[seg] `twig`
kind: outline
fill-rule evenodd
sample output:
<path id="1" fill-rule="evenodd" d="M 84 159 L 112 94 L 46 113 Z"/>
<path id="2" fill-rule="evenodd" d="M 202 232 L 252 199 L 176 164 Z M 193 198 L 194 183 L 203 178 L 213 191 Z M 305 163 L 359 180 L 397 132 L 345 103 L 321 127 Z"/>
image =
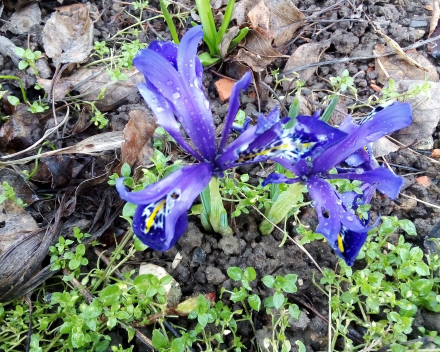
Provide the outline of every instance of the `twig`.
<path id="1" fill-rule="evenodd" d="M 305 247 L 298 242 L 294 239 L 287 233 L 275 224 L 262 213 L 256 206 L 252 206 L 256 211 L 268 221 L 283 234 L 285 233 L 287 237 L 301 249 L 311 260 L 315 265 L 320 272 L 323 273 L 323 271 L 311 255 L 305 248 Z"/>
<path id="2" fill-rule="evenodd" d="M 35 148 L 41 143 L 50 135 L 55 131 L 56 131 L 62 126 L 66 123 L 69 118 L 69 111 L 70 113 L 69 105 L 66 105 L 67 109 L 66 115 L 62 121 L 54 127 L 47 130 L 44 134 L 42 138 L 41 138 L 31 146 L 23 150 L 16 153 L 0 157 L 0 159 L 8 159 L 24 153 L 31 150 Z"/>
<path id="3" fill-rule="evenodd" d="M 382 54 L 350 58 L 345 58 L 334 60 L 324 61 L 320 62 L 312 63 L 308 65 L 299 66 L 279 74 L 281 77 L 285 76 L 294 72 L 301 71 L 311 67 L 324 66 L 333 64 L 361 60 L 366 60 L 383 57 L 397 54 L 393 51 L 389 51 Z M 416 48 L 440 39 L 440 35 L 414 44 L 401 49 L 405 51 Z"/>
<path id="4" fill-rule="evenodd" d="M 438 209 L 440 209 L 440 206 L 435 205 L 421 200 L 417 198 L 406 195 L 407 194 L 400 193 L 400 195 L 405 197 L 410 198 L 417 201 L 418 202 L 419 202 L 432 207 Z"/>
<path id="5" fill-rule="evenodd" d="M 271 87 L 266 84 L 262 81 L 260 79 L 259 83 L 264 87 L 277 99 L 281 106 L 285 114 L 288 116 L 288 111 L 284 105 L 284 104 L 278 96 Z"/>

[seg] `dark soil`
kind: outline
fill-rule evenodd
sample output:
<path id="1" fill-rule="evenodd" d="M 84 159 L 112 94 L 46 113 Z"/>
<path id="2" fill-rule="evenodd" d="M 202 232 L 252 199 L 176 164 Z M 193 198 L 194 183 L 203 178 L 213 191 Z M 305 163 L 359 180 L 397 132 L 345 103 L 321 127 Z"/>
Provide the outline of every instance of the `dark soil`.
<path id="1" fill-rule="evenodd" d="M 269 274 L 273 275 L 298 274 L 298 293 L 289 298 L 303 310 L 303 315 L 287 332 L 289 339 L 303 341 L 309 351 L 318 351 L 327 349 L 327 324 L 315 312 L 328 317 L 328 299 L 312 283 L 313 276 L 318 282 L 321 275 L 309 258 L 294 244 L 288 241 L 281 249 L 279 245 L 283 235 L 276 230 L 270 235 L 262 236 L 257 229 L 262 217 L 251 209 L 249 213 L 232 220 L 233 237 L 222 238 L 219 234 L 205 233 L 198 218 L 193 216 L 186 232 L 175 247 L 166 252 L 154 252 L 150 250 L 138 254 L 128 267 L 137 268 L 140 262 L 150 262 L 163 267 L 180 283 L 184 298 L 199 293 L 215 292 L 219 296 L 221 287 L 231 290 L 236 284 L 227 277 L 227 269 L 232 266 L 254 267 L 259 278 Z M 342 2 L 335 8 L 323 14 L 322 19 L 335 21 L 319 23 L 305 32 L 293 43 L 278 50 L 288 56 L 298 47 L 310 40 L 316 41 L 331 40 L 331 45 L 320 60 L 335 60 L 347 57 L 371 56 L 376 43 L 385 43 L 383 38 L 373 32 L 367 23 L 340 21 L 354 13 L 354 6 L 361 6 L 371 19 L 381 25 L 381 30 L 404 47 L 427 37 L 431 12 L 423 7 L 432 3 L 428 0 L 371 0 L 367 1 Z M 76 194 L 76 203 L 66 204 L 63 234 L 71 233 L 74 225 L 91 234 L 103 228 L 105 238 L 100 240 L 112 247 L 112 234 L 121 235 L 126 231 L 126 222 L 118 220 L 110 224 L 106 223 L 122 203 L 112 187 L 108 186 L 104 178 L 90 188 Z M 36 193 L 50 195 L 32 204 L 28 210 L 41 226 L 46 226 L 54 217 L 59 204 L 57 200 L 68 194 L 71 198 L 80 183 L 102 174 L 118 164 L 113 152 L 102 155 L 68 157 L 69 173 L 63 165 L 63 176 L 68 178 L 53 187 L 44 174 L 40 176 L 40 181 L 30 183 Z M 439 182 L 440 166 L 417 154 L 410 148 L 405 148 L 386 157 L 395 172 L 405 178 L 404 192 L 428 203 L 440 204 Z M 307 82 L 303 94 L 312 109 L 318 109 L 327 96 L 331 87 L 327 81 L 328 77 L 340 75 L 347 68 L 351 76 L 356 75 L 355 82 L 361 102 L 376 93 L 369 85 L 377 78 L 373 60 L 357 60 L 352 62 L 321 66 Z M 439 209 L 402 197 L 395 201 L 377 195 L 373 200 L 373 219 L 380 215 L 390 215 L 414 221 L 419 236 L 406 239 L 423 249 L 426 236 L 440 237 L 439 231 L 431 231 L 440 218 Z M 54 141 L 58 147 L 68 146 L 97 133 L 122 130 L 129 119 L 129 111 L 145 109 L 145 104 L 138 94 L 108 112 L 109 126 L 102 131 L 93 126 L 71 138 Z M 109 0 L 93 1 L 103 16 L 94 24 L 94 41 L 102 41 L 133 22 L 124 12 L 119 15 L 119 5 Z M 215 123 L 219 126 L 227 112 L 228 104 L 220 102 L 213 83 L 218 77 L 217 72 L 227 76 L 234 76 L 234 51 L 225 66 L 205 69 L 205 87 L 211 101 Z M 27 48 L 27 40 L 34 50 L 43 50 L 41 38 L 42 26 L 58 4 L 54 1 L 44 1 L 40 3 L 42 10 L 42 23 L 31 31 L 29 36 L 2 33 L 20 47 Z M 263 86 L 258 101 L 253 87 L 242 96 L 242 108 L 249 117 L 256 118 L 260 112 L 266 113 L 278 103 Z M 337 259 L 326 242 L 316 241 L 305 246 L 307 250 L 322 268 L 335 268 Z M 294 0 L 295 5 L 307 15 L 336 3 L 336 0 Z M 23 71 L 19 71 L 11 60 L 0 55 L 0 70 L 3 75 L 14 75 L 31 80 Z M 417 324 L 439 330 L 440 315 L 422 311 Z M 313 229 L 318 224 L 313 208 L 303 208 L 300 217 L 301 222 Z M 163 37 L 169 40 L 170 34 L 162 20 L 153 20 L 150 25 Z M 259 77 L 265 82 L 274 84 L 267 72 L 285 65 L 285 59 L 278 59 Z M 250 174 L 252 183 L 257 183 L 261 167 L 258 165 L 237 171 Z M 147 26 L 147 32 L 139 35 L 140 42 L 149 42 L 156 39 L 156 35 Z M 40 114 L 39 126 L 44 130 L 53 123 L 48 114 Z M 254 285 L 253 289 L 263 299 L 271 293 L 261 285 Z M 20 96 L 18 88 L 10 81 L 2 81 L 3 87 Z M 267 317 L 261 314 L 255 318 L 262 330 L 267 323 Z M 171 265 L 178 251 L 184 257 L 174 270 Z M 433 135 L 435 148 L 440 148 L 440 128 Z M 416 179 L 421 176 L 428 176 L 430 185 L 419 185 Z M 5 8 L 1 18 L 7 21 L 15 10 Z M 243 336 L 251 336 L 248 326 L 239 326 Z M 298 236 L 290 219 L 288 228 L 292 237 Z M 72 128 L 79 116 L 72 116 L 67 129 Z M 424 46 L 417 51 L 432 60 Z M 95 254 L 89 253 L 90 263 L 97 262 Z M 38 96 L 28 89 L 30 101 Z M 120 334 L 114 334 L 114 344 L 121 340 Z M 143 344 L 138 343 L 136 351 L 146 350 Z M 172 150 L 173 160 L 179 157 L 178 151 Z M 149 6 L 160 8 L 153 0 Z M 301 301 L 313 307 L 314 311 L 303 305 Z M 64 0 L 64 5 L 74 2 Z M 181 35 L 186 29 L 181 27 Z M 285 95 L 279 90 L 278 95 Z M 346 104 L 352 103 L 348 98 Z"/>

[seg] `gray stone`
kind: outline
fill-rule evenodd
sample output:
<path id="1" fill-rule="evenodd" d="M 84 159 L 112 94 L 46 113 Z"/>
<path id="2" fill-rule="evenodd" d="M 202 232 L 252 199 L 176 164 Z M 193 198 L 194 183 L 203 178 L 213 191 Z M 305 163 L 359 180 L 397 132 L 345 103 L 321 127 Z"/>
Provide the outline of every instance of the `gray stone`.
<path id="1" fill-rule="evenodd" d="M 217 268 L 212 266 L 208 266 L 206 269 L 205 273 L 207 281 L 211 284 L 218 285 L 222 283 L 222 282 L 226 280 L 226 276 L 222 273 L 220 269 Z"/>
<path id="2" fill-rule="evenodd" d="M 234 236 L 224 236 L 219 242 L 219 248 L 227 255 L 236 255 L 240 254 L 240 247 L 238 238 Z"/>

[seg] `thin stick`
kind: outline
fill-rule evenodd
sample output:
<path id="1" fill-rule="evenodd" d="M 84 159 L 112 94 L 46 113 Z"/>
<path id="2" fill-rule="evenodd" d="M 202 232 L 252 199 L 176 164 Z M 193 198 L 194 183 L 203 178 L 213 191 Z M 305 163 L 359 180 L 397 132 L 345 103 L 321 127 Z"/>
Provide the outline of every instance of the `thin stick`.
<path id="1" fill-rule="evenodd" d="M 397 54 L 393 51 L 389 51 L 379 55 L 373 55 L 360 57 L 348 58 L 339 59 L 313 63 L 308 65 L 299 66 L 279 74 L 282 77 L 291 74 L 291 73 L 301 71 L 311 67 L 323 66 L 333 64 L 361 60 L 366 60 L 383 57 Z M 405 51 L 416 48 L 440 39 L 440 35 L 414 44 L 401 49 Z"/>
<path id="2" fill-rule="evenodd" d="M 271 87 L 266 84 L 262 81 L 260 79 L 260 84 L 264 87 L 277 99 L 281 106 L 285 114 L 288 116 L 288 111 L 284 104 L 278 96 Z"/>
<path id="3" fill-rule="evenodd" d="M 305 248 L 305 247 L 298 242 L 294 239 L 287 233 L 275 224 L 262 213 L 256 206 L 252 206 L 254 209 L 268 221 L 276 228 L 281 232 L 286 234 L 288 238 L 298 246 L 312 261 L 320 272 L 323 273 L 323 271 L 311 255 Z"/>
<path id="4" fill-rule="evenodd" d="M 406 195 L 407 194 L 400 193 L 400 195 L 405 197 L 410 198 L 417 201 L 418 202 L 419 202 L 432 207 L 438 209 L 440 209 L 440 206 L 435 205 L 421 200 L 417 198 Z"/>

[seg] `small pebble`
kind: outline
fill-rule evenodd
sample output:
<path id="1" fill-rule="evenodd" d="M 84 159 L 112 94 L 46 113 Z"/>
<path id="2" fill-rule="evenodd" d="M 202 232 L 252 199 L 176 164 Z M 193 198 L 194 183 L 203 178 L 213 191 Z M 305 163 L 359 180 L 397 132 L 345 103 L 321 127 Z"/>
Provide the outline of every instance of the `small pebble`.
<path id="1" fill-rule="evenodd" d="M 426 20 L 422 20 L 413 19 L 410 23 L 410 27 L 417 28 L 424 28 L 428 26 L 428 21 Z"/>
<path id="2" fill-rule="evenodd" d="M 196 267 L 201 265 L 204 264 L 204 263 L 206 259 L 206 253 L 204 249 L 200 247 L 197 247 L 193 252 L 191 257 L 191 261 L 190 263 L 191 267 Z"/>

